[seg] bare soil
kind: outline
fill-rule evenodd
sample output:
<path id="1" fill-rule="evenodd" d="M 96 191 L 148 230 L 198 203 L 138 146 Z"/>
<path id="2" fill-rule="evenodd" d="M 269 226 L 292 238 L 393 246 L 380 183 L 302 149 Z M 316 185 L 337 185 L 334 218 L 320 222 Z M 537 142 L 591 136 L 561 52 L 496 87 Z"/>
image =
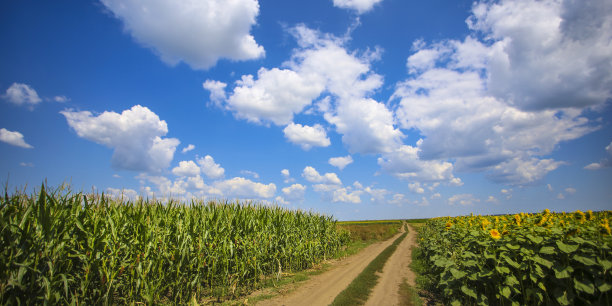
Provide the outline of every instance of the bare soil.
<path id="1" fill-rule="evenodd" d="M 396 250 L 384 266 L 382 274 L 380 274 L 378 283 L 374 288 L 365 306 L 375 305 L 400 305 L 399 287 L 405 280 L 410 286 L 415 287 L 415 274 L 409 268 L 411 261 L 411 250 L 416 242 L 416 231 L 409 224 L 409 232 L 407 236 L 398 246 Z"/>
<path id="2" fill-rule="evenodd" d="M 286 294 L 277 296 L 271 299 L 261 301 L 256 305 L 294 305 L 298 306 L 303 305 L 307 306 L 316 305 L 329 305 L 341 291 L 345 289 L 364 269 L 371 261 L 404 232 L 400 232 L 388 240 L 370 245 L 358 253 L 335 263 L 331 269 L 319 275 L 313 276 L 294 290 Z M 368 304 L 375 305 L 398 305 L 399 297 L 398 292 L 400 284 L 407 278 L 410 285 L 414 285 L 414 274 L 409 270 L 408 265 L 411 259 L 410 250 L 415 241 L 416 237 L 413 229 L 411 228 L 408 235 L 398 247 L 385 266 L 378 285 L 374 289 Z"/>

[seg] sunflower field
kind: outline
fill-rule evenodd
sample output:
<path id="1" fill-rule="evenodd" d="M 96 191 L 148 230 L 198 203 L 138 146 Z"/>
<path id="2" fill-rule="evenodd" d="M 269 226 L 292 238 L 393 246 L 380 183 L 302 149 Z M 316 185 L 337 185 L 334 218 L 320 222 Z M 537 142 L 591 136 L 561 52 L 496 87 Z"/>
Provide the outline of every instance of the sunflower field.
<path id="1" fill-rule="evenodd" d="M 593 305 L 612 305 L 612 240 L 610 222 L 612 215 L 611 211 L 595 212 L 552 213 L 547 209 L 540 213 L 496 216 L 477 216 L 447 217 L 431 219 L 420 229 L 418 257 L 427 268 L 420 272 L 425 287 L 439 295 L 443 301 L 455 305 Z"/>
<path id="2" fill-rule="evenodd" d="M 244 293 L 259 287 L 262 282 L 279 278 L 284 272 L 303 270 L 338 252 L 350 239 L 348 232 L 338 230 L 335 219 L 329 216 L 249 203 L 231 203 L 219 201 L 165 202 L 150 200 L 124 201 L 112 199 L 102 195 L 75 193 L 64 190 L 46 191 L 43 185 L 37 194 L 28 195 L 20 193 L 0 197 L 0 305 L 23 305 L 72 304 L 76 305 L 121 304 L 181 304 Z"/>

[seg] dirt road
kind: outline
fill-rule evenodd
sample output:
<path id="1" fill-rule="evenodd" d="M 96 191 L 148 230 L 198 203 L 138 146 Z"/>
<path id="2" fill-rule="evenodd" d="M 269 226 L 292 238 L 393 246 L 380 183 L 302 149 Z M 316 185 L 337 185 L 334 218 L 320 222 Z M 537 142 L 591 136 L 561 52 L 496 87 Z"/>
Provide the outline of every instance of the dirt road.
<path id="1" fill-rule="evenodd" d="M 256 305 L 298 305 L 329 305 L 341 291 L 343 291 L 368 264 L 397 238 L 403 233 L 399 233 L 390 239 L 369 246 L 360 252 L 337 263 L 337 265 L 330 270 L 320 275 L 313 276 L 302 285 L 294 291 L 286 295 L 278 296 L 269 300 L 262 301 Z M 404 270 L 408 269 L 406 263 L 406 253 L 409 261 L 410 257 L 410 247 L 415 238 L 412 230 L 410 230 L 409 236 L 399 245 L 395 253 L 390 259 L 391 264 L 387 264 L 384 269 L 381 281 L 386 281 L 379 294 L 390 294 L 397 296 L 399 285 L 405 276 Z M 402 253 L 403 255 L 396 256 L 397 253 Z M 385 290 L 389 290 L 389 292 L 381 292 Z M 396 283 L 396 287 L 392 288 Z"/>
<path id="2" fill-rule="evenodd" d="M 384 267 L 378 283 L 373 290 L 365 306 L 388 305 L 399 305 L 399 297 L 398 290 L 405 278 L 410 286 L 415 286 L 415 275 L 408 267 L 411 262 L 411 248 L 416 242 L 416 233 L 414 229 L 409 226 L 409 232 L 407 236 L 398 246 L 396 250 L 386 263 Z"/>

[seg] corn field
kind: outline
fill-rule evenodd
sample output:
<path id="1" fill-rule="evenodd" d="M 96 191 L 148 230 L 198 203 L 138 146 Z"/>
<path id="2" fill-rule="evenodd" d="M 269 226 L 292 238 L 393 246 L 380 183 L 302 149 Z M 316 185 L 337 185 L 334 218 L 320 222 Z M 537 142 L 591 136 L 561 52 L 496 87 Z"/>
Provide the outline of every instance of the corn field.
<path id="1" fill-rule="evenodd" d="M 153 200 L 124 201 L 111 199 L 102 195 L 88 195 L 60 189 L 48 193 L 43 186 L 37 194 L 29 195 L 18 192 L 10 196 L 6 192 L 0 203 L 0 300 L 1 304 L 122 304 L 143 302 L 147 304 L 170 303 L 183 303 L 215 297 L 234 296 L 257 288 L 264 281 L 277 278 L 284 272 L 306 269 L 325 258 L 332 256 L 349 240 L 349 233 L 337 229 L 335 220 L 329 216 L 246 203 L 207 202 L 193 201 L 187 204 L 171 201 L 164 203 Z"/>
<path id="2" fill-rule="evenodd" d="M 420 229 L 418 241 L 420 246 L 416 257 L 424 262 L 421 283 L 430 290 L 438 293 L 444 301 L 452 305 L 612 305 L 612 240 L 610 222 L 612 215 L 610 211 L 596 212 L 552 213 L 547 209 L 540 213 L 497 216 L 474 216 L 435 218 L 430 220 Z"/>

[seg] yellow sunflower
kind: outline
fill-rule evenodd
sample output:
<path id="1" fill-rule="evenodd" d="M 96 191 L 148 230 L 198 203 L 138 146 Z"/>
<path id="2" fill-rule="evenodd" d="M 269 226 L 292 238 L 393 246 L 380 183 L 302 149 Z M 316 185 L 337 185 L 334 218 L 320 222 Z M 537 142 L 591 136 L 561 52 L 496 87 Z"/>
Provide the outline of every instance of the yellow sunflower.
<path id="1" fill-rule="evenodd" d="M 501 238 L 501 234 L 499 233 L 497 229 L 491 229 L 490 232 L 491 237 L 494 239 L 499 239 Z"/>

